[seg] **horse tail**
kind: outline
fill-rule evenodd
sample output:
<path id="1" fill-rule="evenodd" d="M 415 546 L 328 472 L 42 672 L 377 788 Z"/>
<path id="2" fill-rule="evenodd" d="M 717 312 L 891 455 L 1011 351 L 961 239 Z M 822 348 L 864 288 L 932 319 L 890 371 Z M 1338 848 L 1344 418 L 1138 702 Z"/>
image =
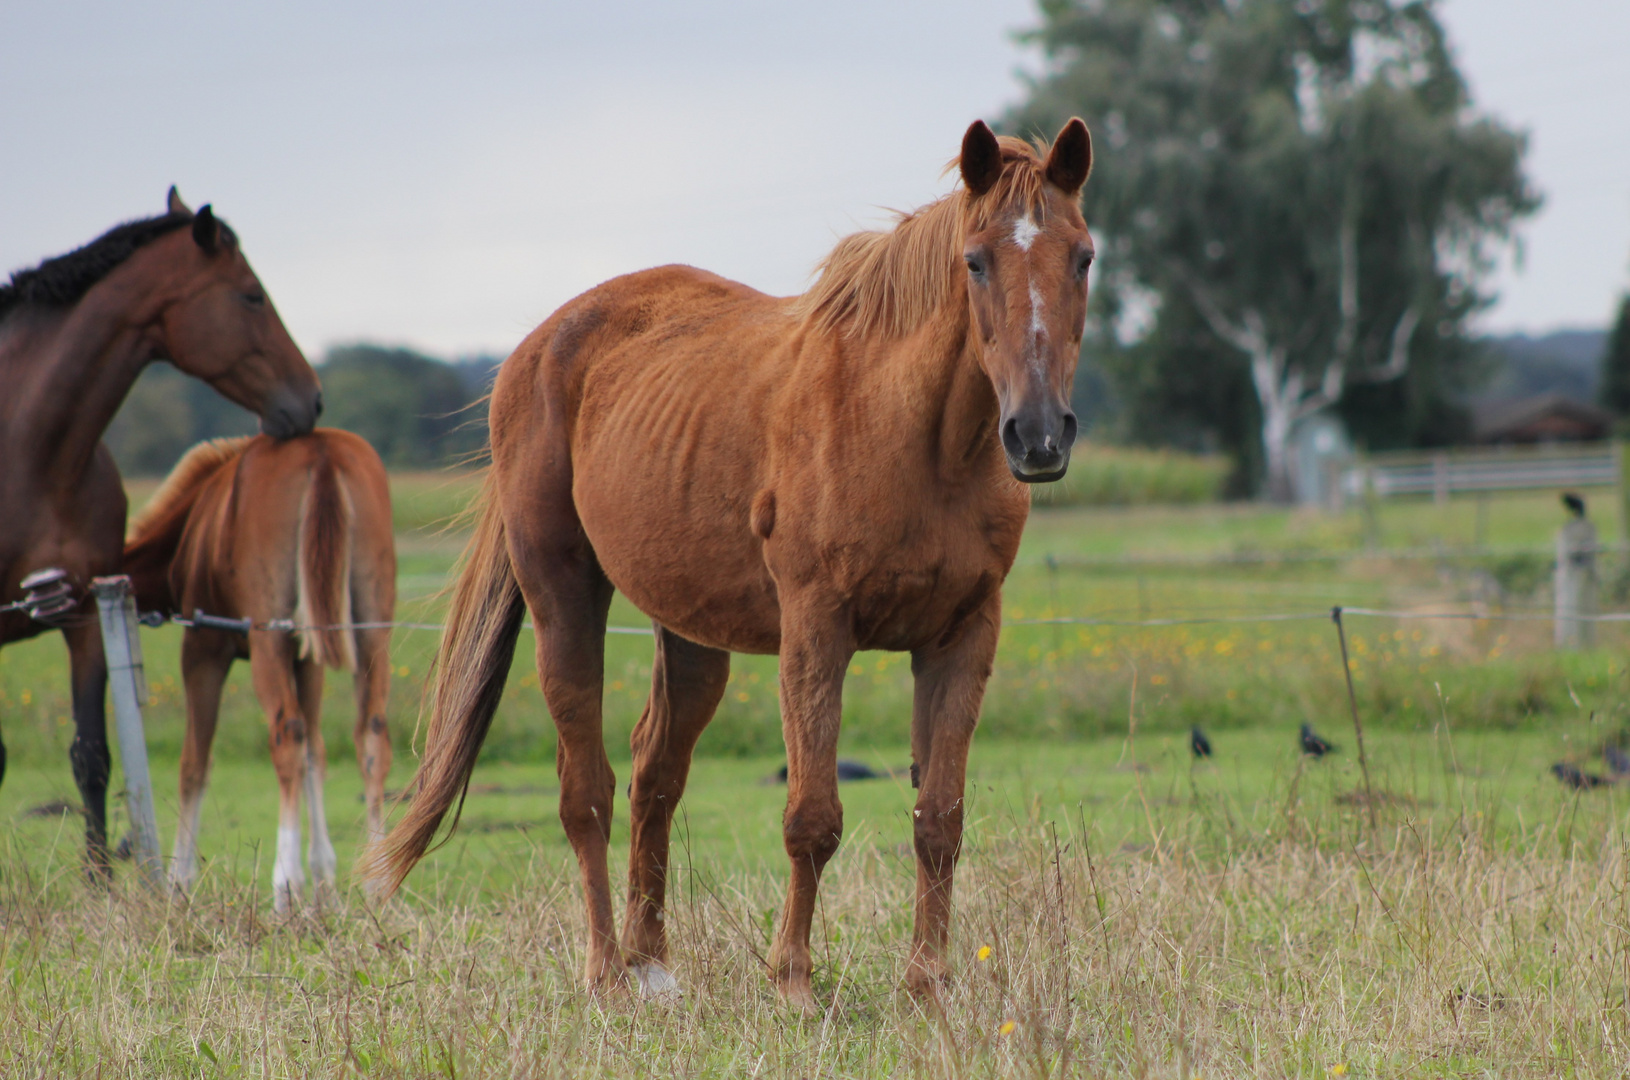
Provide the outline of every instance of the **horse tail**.
<path id="1" fill-rule="evenodd" d="M 408 792 L 411 799 L 407 813 L 381 841 L 364 854 L 359 872 L 380 899 L 391 894 L 428 850 L 449 809 L 454 808 L 449 834 L 456 828 L 473 767 L 501 697 L 521 627 L 524 605 L 511 565 L 494 476 L 490 469 L 476 505 L 477 524 L 463 555 L 437 657 L 431 711 L 423 755 Z"/>
<path id="2" fill-rule="evenodd" d="M 297 596 L 296 623 L 300 626 L 301 654 L 325 666 L 355 670 L 356 664 L 350 593 L 351 529 L 351 509 L 327 448 L 318 442 L 318 452 L 300 515 L 297 563 Z"/>

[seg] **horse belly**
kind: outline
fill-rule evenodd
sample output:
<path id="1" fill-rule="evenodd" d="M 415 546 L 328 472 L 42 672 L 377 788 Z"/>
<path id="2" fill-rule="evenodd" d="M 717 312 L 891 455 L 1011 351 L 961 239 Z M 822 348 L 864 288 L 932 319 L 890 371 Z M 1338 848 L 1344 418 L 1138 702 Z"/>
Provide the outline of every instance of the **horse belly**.
<path id="1" fill-rule="evenodd" d="M 748 529 L 749 490 L 734 492 L 725 485 L 706 484 L 695 475 L 676 478 L 658 467 L 600 469 L 579 459 L 573 497 L 585 533 L 607 578 L 628 600 L 656 622 L 696 643 L 738 652 L 775 653 L 780 645 L 780 615 L 775 585 L 763 561 L 760 542 Z"/>

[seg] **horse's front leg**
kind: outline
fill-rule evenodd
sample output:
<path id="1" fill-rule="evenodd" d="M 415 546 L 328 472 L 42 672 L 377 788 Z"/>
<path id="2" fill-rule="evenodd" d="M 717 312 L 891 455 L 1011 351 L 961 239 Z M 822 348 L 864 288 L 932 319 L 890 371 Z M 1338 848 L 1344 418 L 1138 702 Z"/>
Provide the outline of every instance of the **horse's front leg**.
<path id="1" fill-rule="evenodd" d="M 919 866 L 913 944 L 906 977 L 908 989 L 920 996 L 933 996 L 950 977 L 950 966 L 946 958 L 954 873 L 962 839 L 966 763 L 986 684 L 991 672 L 999 630 L 1000 599 L 998 595 L 972 616 L 952 641 L 919 649 L 912 654 L 915 683 L 912 732 L 913 757 L 920 790 L 913 814 L 914 845 Z"/>
<path id="2" fill-rule="evenodd" d="M 854 653 L 853 637 L 843 613 L 815 604 L 783 598 L 780 662 L 780 694 L 788 767 L 788 796 L 783 820 L 784 844 L 792 865 L 787 896 L 770 958 L 771 976 L 786 1001 L 809 1013 L 816 1009 L 811 983 L 812 965 L 809 938 L 821 873 L 839 846 L 843 828 L 842 806 L 837 791 L 836 757 L 844 674 Z"/>
<path id="3" fill-rule="evenodd" d="M 107 883 L 112 876 L 107 843 L 106 820 L 106 797 L 111 765 L 105 718 L 105 701 L 108 676 L 99 620 L 92 615 L 62 630 L 69 651 L 75 733 L 70 749 L 72 772 L 83 802 L 86 823 L 87 873 L 94 882 Z M 88 604 L 81 608 L 81 614 L 94 613 L 94 607 Z"/>

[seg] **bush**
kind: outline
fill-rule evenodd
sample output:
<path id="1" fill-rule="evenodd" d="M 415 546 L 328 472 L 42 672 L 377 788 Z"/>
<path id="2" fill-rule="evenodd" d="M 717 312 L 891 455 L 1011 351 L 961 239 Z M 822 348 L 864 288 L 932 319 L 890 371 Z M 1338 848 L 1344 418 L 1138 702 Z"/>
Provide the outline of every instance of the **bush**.
<path id="1" fill-rule="evenodd" d="M 1233 464 L 1222 455 L 1198 455 L 1169 450 L 1156 450 L 1086 443 L 1076 447 L 1067 476 L 1057 483 L 1035 486 L 1032 490 L 1035 505 L 1044 507 L 1169 504 L 1189 504 L 1219 500 Z"/>

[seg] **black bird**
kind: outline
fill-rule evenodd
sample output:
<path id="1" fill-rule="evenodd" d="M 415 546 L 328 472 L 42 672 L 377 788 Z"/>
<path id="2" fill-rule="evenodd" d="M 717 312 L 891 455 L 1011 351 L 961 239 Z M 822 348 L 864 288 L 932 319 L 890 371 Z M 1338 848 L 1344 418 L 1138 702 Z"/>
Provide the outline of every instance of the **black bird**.
<path id="1" fill-rule="evenodd" d="M 1304 723 L 1300 730 L 1300 746 L 1303 753 L 1320 759 L 1327 754 L 1336 752 L 1338 748 L 1314 732 L 1310 724 Z"/>
<path id="2" fill-rule="evenodd" d="M 1566 492 L 1561 495 L 1561 500 L 1566 509 L 1576 518 L 1583 519 L 1586 515 L 1586 503 L 1582 496 L 1574 492 Z"/>
<path id="3" fill-rule="evenodd" d="M 1213 752 L 1211 743 L 1206 736 L 1198 726 L 1193 726 L 1191 730 L 1190 745 L 1194 758 L 1209 758 Z"/>
<path id="4" fill-rule="evenodd" d="M 1611 772 L 1616 776 L 1622 776 L 1630 774 L 1630 755 L 1617 745 L 1609 744 L 1603 750 L 1604 758 Z"/>
<path id="5" fill-rule="evenodd" d="M 1561 782 L 1577 790 L 1591 789 L 1607 785 L 1610 781 L 1600 776 L 1584 772 L 1576 766 L 1566 762 L 1553 765 L 1551 770 Z"/>
<path id="6" fill-rule="evenodd" d="M 837 776 L 840 781 L 870 780 L 884 778 L 885 774 L 880 773 L 863 763 L 846 759 L 838 759 L 837 764 Z M 776 779 L 784 783 L 788 778 L 788 766 L 784 764 L 777 770 Z"/>

